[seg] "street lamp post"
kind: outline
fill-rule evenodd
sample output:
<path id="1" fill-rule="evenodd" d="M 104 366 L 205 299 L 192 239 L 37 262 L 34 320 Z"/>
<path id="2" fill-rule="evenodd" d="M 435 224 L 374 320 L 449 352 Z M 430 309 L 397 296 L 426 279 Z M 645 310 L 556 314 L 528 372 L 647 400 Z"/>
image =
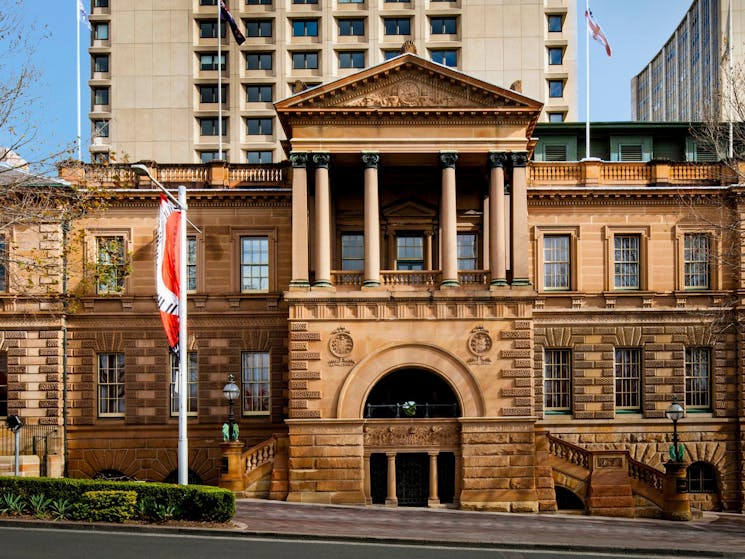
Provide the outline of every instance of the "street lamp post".
<path id="1" fill-rule="evenodd" d="M 673 396 L 672 402 L 666 410 L 665 414 L 673 423 L 673 443 L 672 452 L 670 452 L 671 460 L 675 462 L 681 462 L 683 458 L 682 454 L 678 448 L 677 422 L 684 417 L 684 409 L 677 401 L 677 397 Z"/>
<path id="2" fill-rule="evenodd" d="M 223 393 L 229 404 L 228 425 L 228 441 L 233 442 L 237 437 L 234 436 L 235 417 L 234 414 L 234 403 L 239 395 L 239 389 L 235 382 L 234 374 L 230 373 L 228 378 L 228 382 L 223 389 Z"/>
<path id="3" fill-rule="evenodd" d="M 178 186 L 178 198 L 174 197 L 162 184 L 153 177 L 147 167 L 142 164 L 134 164 L 130 167 L 136 175 L 147 176 L 152 183 L 168 197 L 182 213 L 179 225 L 179 282 L 180 286 L 178 298 L 179 338 L 179 371 L 177 389 L 179 397 L 178 430 L 178 483 L 182 485 L 188 485 L 188 453 L 187 420 L 188 413 L 187 386 L 188 367 L 187 360 L 187 281 L 187 240 L 186 235 L 187 213 L 186 188 L 183 184 Z"/>

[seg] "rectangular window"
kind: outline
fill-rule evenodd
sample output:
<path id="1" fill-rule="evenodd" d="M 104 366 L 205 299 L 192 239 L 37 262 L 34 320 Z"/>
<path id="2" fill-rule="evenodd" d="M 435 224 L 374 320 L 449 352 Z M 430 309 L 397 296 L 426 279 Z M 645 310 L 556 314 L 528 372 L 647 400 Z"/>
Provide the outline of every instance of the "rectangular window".
<path id="1" fill-rule="evenodd" d="M 196 236 L 187 236 L 187 291 L 192 292 L 197 292 L 197 240 Z"/>
<path id="2" fill-rule="evenodd" d="M 686 394 L 685 396 L 686 408 L 692 410 L 707 411 L 711 411 L 711 351 L 709 348 L 697 347 L 686 348 L 685 357 L 685 386 Z"/>
<path id="3" fill-rule="evenodd" d="M 547 16 L 548 32 L 561 32 L 563 27 L 563 16 L 559 15 L 552 14 Z"/>
<path id="4" fill-rule="evenodd" d="M 200 56 L 200 70 L 205 71 L 218 70 L 218 53 L 201 53 Z M 221 53 L 220 60 L 220 69 L 224 71 L 226 68 L 226 55 Z"/>
<path id="5" fill-rule="evenodd" d="M 615 405 L 617 409 L 634 412 L 640 410 L 641 380 L 641 350 L 637 349 L 615 349 Z"/>
<path id="6" fill-rule="evenodd" d="M 273 65 L 272 62 L 272 53 L 261 53 L 258 52 L 254 53 L 246 53 L 247 70 L 271 70 Z"/>
<path id="7" fill-rule="evenodd" d="M 272 5 L 272 0 L 246 0 L 246 5 Z"/>
<path id="8" fill-rule="evenodd" d="M 93 94 L 94 105 L 109 105 L 109 87 L 95 87 L 92 92 Z"/>
<path id="9" fill-rule="evenodd" d="M 218 136 L 218 118 L 213 117 L 199 118 L 200 134 L 202 136 Z M 227 118 L 222 118 L 222 136 L 227 136 Z"/>
<path id="10" fill-rule="evenodd" d="M 268 413 L 270 409 L 270 356 L 269 352 L 242 352 L 242 361 L 243 414 L 253 414 Z"/>
<path id="11" fill-rule="evenodd" d="M 273 102 L 273 85 L 265 85 L 246 85 L 247 102 Z"/>
<path id="12" fill-rule="evenodd" d="M 106 416 L 123 416 L 125 411 L 125 357 L 124 353 L 104 353 L 97 356 L 98 366 L 98 415 L 103 417 Z"/>
<path id="13" fill-rule="evenodd" d="M 273 152 L 270 150 L 251 150 L 246 152 L 246 159 L 247 163 L 252 164 L 271 164 L 273 161 Z"/>
<path id="14" fill-rule="evenodd" d="M 549 112 L 548 114 L 548 118 L 549 122 L 555 123 L 558 122 L 564 122 L 565 118 L 565 113 L 561 112 Z"/>
<path id="15" fill-rule="evenodd" d="M 6 238 L 4 234 L 0 233 L 0 292 L 4 292 L 8 290 L 7 278 L 8 262 L 8 256 Z"/>
<path id="16" fill-rule="evenodd" d="M 424 270 L 424 238 L 420 235 L 401 235 L 396 238 L 396 270 Z"/>
<path id="17" fill-rule="evenodd" d="M 216 6 L 217 4 L 217 0 L 200 0 L 200 5 L 205 6 Z"/>
<path id="18" fill-rule="evenodd" d="M 431 53 L 431 58 L 434 62 L 450 67 L 456 67 L 458 62 L 457 50 L 451 49 L 434 49 L 430 51 Z"/>
<path id="19" fill-rule="evenodd" d="M 198 392 L 197 352 L 188 352 L 187 357 L 187 368 L 188 372 L 187 379 L 187 415 L 197 415 L 198 405 L 198 400 L 197 398 Z M 179 412 L 179 402 L 180 398 L 177 389 L 178 385 L 179 359 L 177 355 L 173 353 L 169 353 L 170 357 L 170 371 L 171 375 L 170 390 L 170 407 L 171 415 L 177 415 Z"/>
<path id="20" fill-rule="evenodd" d="M 247 135 L 271 135 L 273 128 L 273 118 L 246 118 L 247 130 Z"/>
<path id="21" fill-rule="evenodd" d="M 241 237 L 240 272 L 240 278 L 241 292 L 260 291 L 267 291 L 269 279 L 269 243 L 267 237 Z"/>
<path id="22" fill-rule="evenodd" d="M 93 136 L 98 137 L 105 138 L 109 136 L 109 120 L 94 120 L 93 123 Z"/>
<path id="23" fill-rule="evenodd" d="M 338 19 L 338 32 L 339 36 L 364 36 L 364 19 L 357 18 L 353 19 Z"/>
<path id="24" fill-rule="evenodd" d="M 614 285 L 616 289 L 640 289 L 640 239 L 639 235 L 614 235 Z"/>
<path id="25" fill-rule="evenodd" d="M 562 80 L 548 80 L 549 97 L 554 98 L 559 98 L 563 97 L 564 81 Z"/>
<path id="26" fill-rule="evenodd" d="M 99 40 L 104 41 L 109 40 L 109 23 L 93 23 L 93 36 L 94 40 Z"/>
<path id="27" fill-rule="evenodd" d="M 218 103 L 218 85 L 199 85 L 200 103 Z M 227 85 L 222 85 L 221 94 L 222 103 L 227 103 Z"/>
<path id="28" fill-rule="evenodd" d="M 124 281 L 126 268 L 125 245 L 125 240 L 123 236 L 117 235 L 111 236 L 102 236 L 96 237 L 96 266 L 97 294 L 110 294 L 121 293 L 124 288 Z"/>
<path id="29" fill-rule="evenodd" d="M 544 288 L 548 290 L 569 290 L 571 287 L 570 264 L 570 239 L 569 235 L 548 235 L 544 237 L 544 255 L 543 259 L 544 267 Z"/>
<path id="30" fill-rule="evenodd" d="M 109 72 L 109 55 L 100 55 L 96 54 L 98 55 L 93 55 L 94 72 L 105 73 Z"/>
<path id="31" fill-rule="evenodd" d="M 318 0 L 292 0 L 292 3 L 295 4 L 317 4 L 318 2 Z"/>
<path id="32" fill-rule="evenodd" d="M 384 18 L 384 31 L 385 35 L 410 35 L 410 18 Z"/>
<path id="33" fill-rule="evenodd" d="M 292 20 L 292 35 L 295 37 L 304 37 L 302 36 L 314 37 L 318 36 L 318 19 L 311 19 L 309 20 Z"/>
<path id="34" fill-rule="evenodd" d="M 386 61 L 396 57 L 400 55 L 401 54 L 400 50 L 384 50 L 383 53 L 383 57 Z"/>
<path id="35" fill-rule="evenodd" d="M 567 413 L 571 412 L 571 350 L 567 349 L 544 349 L 544 386 L 545 408 L 548 413 Z"/>
<path id="36" fill-rule="evenodd" d="M 272 37 L 272 20 L 248 20 L 246 23 L 246 37 Z"/>
<path id="37" fill-rule="evenodd" d="M 338 3 L 341 4 L 363 4 L 365 0 L 338 0 Z"/>
<path id="38" fill-rule="evenodd" d="M 211 161 L 219 159 L 219 151 L 199 151 L 200 161 L 203 163 L 208 163 Z"/>
<path id="39" fill-rule="evenodd" d="M 318 52 L 292 52 L 292 63 L 293 69 L 318 69 Z"/>
<path id="40" fill-rule="evenodd" d="M 438 34 L 455 34 L 457 31 L 457 18 L 453 17 L 431 17 L 430 20 L 431 34 L 435 35 Z"/>
<path id="41" fill-rule="evenodd" d="M 548 61 L 549 65 L 559 65 L 563 64 L 563 48 L 559 47 L 549 47 L 548 50 Z"/>
<path id="42" fill-rule="evenodd" d="M 93 0 L 93 7 L 100 7 L 104 8 L 109 7 L 109 0 Z"/>
<path id="43" fill-rule="evenodd" d="M 8 413 L 8 366 L 7 351 L 0 351 L 0 417 L 7 417 Z"/>
<path id="44" fill-rule="evenodd" d="M 365 57 L 363 51 L 347 51 L 339 53 L 339 68 L 364 68 L 365 64 Z"/>
<path id="45" fill-rule="evenodd" d="M 216 20 L 200 20 L 199 23 L 199 37 L 204 39 L 205 38 L 217 38 L 217 30 L 218 28 Z M 226 38 L 226 27 L 225 22 L 221 22 L 220 27 L 220 38 Z"/>
<path id="46" fill-rule="evenodd" d="M 361 271 L 364 269 L 364 238 L 362 234 L 344 234 L 341 236 L 342 250 L 341 264 L 342 270 Z"/>
<path id="47" fill-rule="evenodd" d="M 474 270 L 478 269 L 478 236 L 474 233 L 457 233 L 457 270 Z"/>
<path id="48" fill-rule="evenodd" d="M 707 234 L 699 233 L 684 234 L 684 284 L 686 288 L 701 289 L 708 289 L 710 286 L 710 238 Z"/>

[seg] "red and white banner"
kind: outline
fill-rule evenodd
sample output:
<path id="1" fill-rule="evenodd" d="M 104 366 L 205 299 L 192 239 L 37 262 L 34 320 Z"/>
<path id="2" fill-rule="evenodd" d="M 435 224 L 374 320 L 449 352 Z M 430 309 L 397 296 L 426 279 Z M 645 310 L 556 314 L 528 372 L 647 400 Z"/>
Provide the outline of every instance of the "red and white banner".
<path id="1" fill-rule="evenodd" d="M 156 282 L 158 306 L 170 349 L 177 354 L 179 346 L 179 307 L 180 279 L 179 275 L 180 265 L 180 221 L 182 214 L 168 199 L 165 195 L 161 195 L 157 234 Z"/>
<path id="2" fill-rule="evenodd" d="M 592 37 L 594 39 L 598 41 L 604 45 L 606 53 L 610 58 L 611 54 L 611 48 L 609 43 L 600 26 L 593 18 L 592 12 L 590 10 L 586 10 L 585 15 L 587 20 L 588 30 Z"/>

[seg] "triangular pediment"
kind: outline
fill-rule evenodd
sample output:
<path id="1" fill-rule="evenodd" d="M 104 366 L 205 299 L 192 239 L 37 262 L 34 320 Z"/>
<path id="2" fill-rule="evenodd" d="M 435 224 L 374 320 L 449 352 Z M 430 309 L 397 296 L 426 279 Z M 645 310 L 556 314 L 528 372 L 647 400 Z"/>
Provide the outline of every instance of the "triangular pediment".
<path id="1" fill-rule="evenodd" d="M 531 112 L 540 113 L 542 103 L 516 92 L 493 85 L 423 58 L 415 54 L 407 53 L 373 67 L 318 87 L 303 91 L 277 103 L 275 107 L 280 114 L 286 111 L 336 112 L 350 109 L 378 111 L 382 110 L 411 111 L 453 109 L 499 111 Z"/>

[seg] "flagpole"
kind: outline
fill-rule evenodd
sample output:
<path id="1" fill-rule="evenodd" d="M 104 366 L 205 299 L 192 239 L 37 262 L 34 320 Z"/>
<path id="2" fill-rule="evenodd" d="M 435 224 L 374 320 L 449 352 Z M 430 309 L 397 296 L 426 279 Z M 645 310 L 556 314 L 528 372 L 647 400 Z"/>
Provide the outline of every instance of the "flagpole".
<path id="1" fill-rule="evenodd" d="M 178 455 L 178 479 L 180 485 L 188 485 L 188 443 L 187 428 L 188 406 L 187 391 L 188 359 L 187 318 L 187 293 L 188 289 L 187 266 L 187 211 L 186 188 L 183 184 L 178 186 L 178 203 L 181 213 L 179 237 L 179 333 L 179 376 L 178 380 L 179 402 Z"/>
<path id="2" fill-rule="evenodd" d="M 731 161 L 734 157 L 733 136 L 733 101 L 734 95 L 732 47 L 733 38 L 732 33 L 733 29 L 732 16 L 732 0 L 729 0 L 728 7 L 728 74 L 729 72 L 728 79 L 729 84 L 728 91 L 728 117 L 729 121 L 728 125 L 729 129 L 728 157 Z"/>
<path id="3" fill-rule="evenodd" d="M 82 162 L 81 118 L 81 83 L 80 40 L 80 15 L 79 0 L 74 0 L 74 4 L 76 15 L 76 37 L 77 35 L 76 45 L 77 77 L 76 81 L 77 87 L 77 138 L 78 160 Z"/>
<path id="4" fill-rule="evenodd" d="M 589 44 L 589 31 L 587 28 L 587 15 L 589 12 L 589 0 L 586 0 L 585 21 L 585 33 L 586 39 L 585 43 L 586 47 L 586 153 L 585 158 L 589 160 L 591 151 L 590 150 L 590 66 L 589 61 L 590 57 Z"/>
<path id="5" fill-rule="evenodd" d="M 218 90 L 217 94 L 218 100 L 218 159 L 223 161 L 222 128 L 222 67 L 221 60 L 222 56 L 221 39 L 221 0 L 218 0 L 216 4 L 217 8 L 217 32 L 216 30 L 218 46 Z"/>

